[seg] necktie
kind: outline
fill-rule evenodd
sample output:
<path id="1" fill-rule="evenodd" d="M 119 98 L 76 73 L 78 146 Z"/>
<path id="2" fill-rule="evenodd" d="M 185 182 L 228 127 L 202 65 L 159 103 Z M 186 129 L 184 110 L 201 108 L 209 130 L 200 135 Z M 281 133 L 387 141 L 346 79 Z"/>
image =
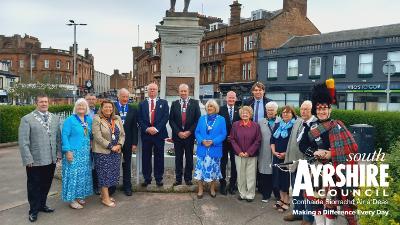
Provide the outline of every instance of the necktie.
<path id="1" fill-rule="evenodd" d="M 182 125 L 183 129 L 185 127 L 186 119 L 186 111 L 187 107 L 186 100 L 183 100 L 182 111 Z"/>
<path id="2" fill-rule="evenodd" d="M 155 110 L 154 101 L 152 98 L 151 103 L 151 108 L 150 106 L 151 110 L 151 120 L 150 120 L 152 127 L 154 124 L 155 114 Z"/>
<path id="3" fill-rule="evenodd" d="M 233 117 L 233 107 L 230 107 L 229 112 L 230 122 L 232 125 Z"/>
<path id="4" fill-rule="evenodd" d="M 254 122 L 258 122 L 258 118 L 259 104 L 260 101 L 259 100 L 255 101 L 257 102 L 256 105 L 255 111 L 255 115 Z"/>

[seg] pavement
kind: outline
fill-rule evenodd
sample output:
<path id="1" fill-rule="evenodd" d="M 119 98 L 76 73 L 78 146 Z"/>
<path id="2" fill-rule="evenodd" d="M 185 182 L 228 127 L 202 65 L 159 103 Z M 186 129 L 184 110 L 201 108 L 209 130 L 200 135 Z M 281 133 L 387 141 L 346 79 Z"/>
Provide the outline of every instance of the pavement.
<path id="1" fill-rule="evenodd" d="M 300 222 L 286 222 L 281 218 L 285 215 L 273 209 L 273 202 L 261 203 L 261 197 L 258 193 L 254 202 L 239 201 L 236 196 L 229 195 L 225 196 L 217 194 L 217 198 L 211 198 L 206 192 L 203 199 L 197 199 L 194 186 L 190 188 L 189 192 L 183 193 L 178 193 L 173 189 L 163 193 L 158 193 L 156 189 L 148 192 L 134 192 L 133 196 L 127 197 L 119 190 L 114 196 L 117 203 L 117 208 L 110 208 L 102 205 L 98 196 L 92 196 L 87 199 L 87 204 L 83 210 L 73 210 L 65 203 L 60 200 L 61 183 L 59 179 L 54 179 L 48 199 L 48 205 L 57 210 L 51 214 L 40 213 L 36 223 L 45 225 L 84 224 L 91 225 L 116 224 L 120 225 L 129 224 L 151 224 L 202 225 L 216 224 L 243 225 L 247 224 L 278 225 L 300 224 Z M 26 175 L 25 170 L 22 166 L 18 147 L 0 148 L 0 224 L 6 225 L 32 224 L 27 220 L 29 206 L 27 201 L 26 186 Z M 171 182 L 166 180 L 166 187 Z M 335 224 L 344 224 L 343 221 Z"/>

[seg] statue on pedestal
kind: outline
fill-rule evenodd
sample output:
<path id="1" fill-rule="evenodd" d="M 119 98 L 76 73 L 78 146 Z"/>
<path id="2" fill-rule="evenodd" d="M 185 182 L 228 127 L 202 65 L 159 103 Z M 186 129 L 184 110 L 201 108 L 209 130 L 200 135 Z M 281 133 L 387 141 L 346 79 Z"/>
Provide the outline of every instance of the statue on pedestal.
<path id="1" fill-rule="evenodd" d="M 170 0 L 171 6 L 169 12 L 175 12 L 175 8 L 176 0 Z M 185 0 L 184 3 L 184 7 L 183 12 L 188 12 L 189 4 L 190 4 L 190 0 Z"/>

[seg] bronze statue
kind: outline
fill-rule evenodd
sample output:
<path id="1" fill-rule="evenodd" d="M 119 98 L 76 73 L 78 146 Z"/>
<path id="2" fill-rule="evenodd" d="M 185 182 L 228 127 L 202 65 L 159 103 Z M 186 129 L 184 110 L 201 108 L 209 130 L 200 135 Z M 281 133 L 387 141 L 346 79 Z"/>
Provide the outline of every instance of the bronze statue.
<path id="1" fill-rule="evenodd" d="M 176 0 L 170 0 L 171 6 L 169 12 L 175 12 L 175 8 Z M 190 4 L 190 0 L 185 0 L 184 3 L 184 7 L 183 12 L 188 12 L 189 4 Z"/>

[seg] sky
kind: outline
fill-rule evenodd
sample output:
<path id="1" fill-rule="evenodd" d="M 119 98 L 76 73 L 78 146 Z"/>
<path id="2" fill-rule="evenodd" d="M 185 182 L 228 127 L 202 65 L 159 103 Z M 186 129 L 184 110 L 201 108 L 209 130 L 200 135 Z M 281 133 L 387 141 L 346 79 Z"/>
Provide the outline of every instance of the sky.
<path id="1" fill-rule="evenodd" d="M 158 37 L 155 27 L 165 15 L 165 11 L 169 8 L 169 0 L 58 0 L 1 0 L 0 9 L 0 35 L 11 36 L 15 34 L 27 34 L 39 38 L 43 48 L 53 47 L 52 48 L 68 50 L 73 42 L 73 28 L 65 25 L 71 19 L 78 23 L 87 23 L 88 25 L 77 28 L 78 53 L 82 54 L 87 47 L 94 56 L 95 62 L 95 70 L 108 74 L 112 74 L 114 69 L 119 69 L 120 72 L 128 72 L 132 70 L 132 46 L 143 45 L 145 41 L 152 41 Z M 322 33 L 343 30 L 400 23 L 400 0 L 308 0 L 308 17 Z M 223 19 L 226 24 L 230 15 L 230 10 L 229 6 L 234 0 L 191 0 L 189 11 L 198 12 L 208 16 L 214 16 Z M 238 0 L 242 5 L 241 17 L 250 17 L 251 11 L 259 9 L 272 10 L 282 9 L 283 0 Z M 182 10 L 184 0 L 177 0 L 176 6 L 177 12 Z"/>

